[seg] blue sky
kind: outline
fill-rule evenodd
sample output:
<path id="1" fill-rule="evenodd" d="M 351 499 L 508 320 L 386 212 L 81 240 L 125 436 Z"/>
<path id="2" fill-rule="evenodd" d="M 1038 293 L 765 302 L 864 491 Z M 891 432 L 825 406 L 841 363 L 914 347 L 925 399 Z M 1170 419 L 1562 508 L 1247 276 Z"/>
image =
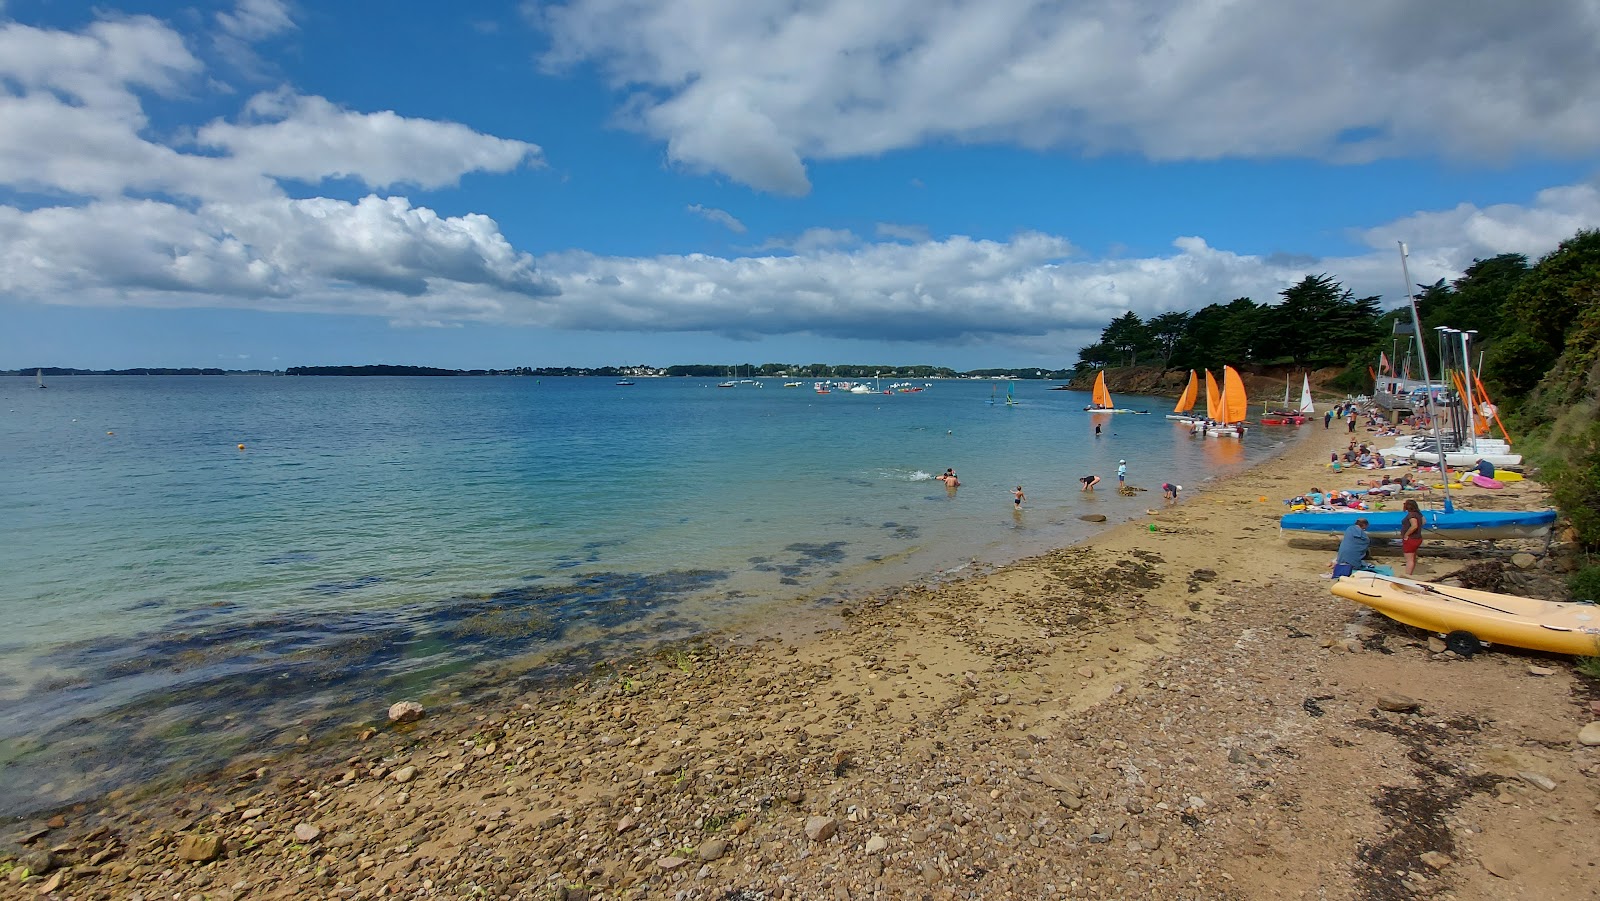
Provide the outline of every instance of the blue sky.
<path id="1" fill-rule="evenodd" d="M 1549 0 L 1538 17 L 1493 4 L 1466 4 L 1443 18 L 1430 3 L 1340 4 L 1134 0 L 1115 5 L 1007 0 L 888 0 L 865 4 L 770 0 L 568 0 L 548 3 L 284 2 L 78 4 L 47 0 L 0 1 L 0 366 L 222 366 L 235 369 L 374 362 L 474 367 L 789 361 L 1067 367 L 1113 315 L 1193 308 L 1246 295 L 1265 302 L 1307 273 L 1330 273 L 1359 293 L 1401 299 L 1396 240 L 1410 243 L 1413 282 L 1455 277 L 1475 258 L 1510 251 L 1539 256 L 1579 228 L 1600 226 L 1600 27 L 1585 0 Z"/>

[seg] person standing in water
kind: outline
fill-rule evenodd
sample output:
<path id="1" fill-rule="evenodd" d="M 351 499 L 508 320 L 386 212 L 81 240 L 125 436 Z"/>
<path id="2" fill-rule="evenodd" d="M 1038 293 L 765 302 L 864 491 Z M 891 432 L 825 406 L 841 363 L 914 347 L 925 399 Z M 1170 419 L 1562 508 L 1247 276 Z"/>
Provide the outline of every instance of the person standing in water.
<path id="1" fill-rule="evenodd" d="M 1014 510 L 1020 510 L 1025 499 L 1025 497 L 1022 486 L 1018 485 L 1013 492 L 1014 498 Z"/>
<path id="2" fill-rule="evenodd" d="M 1079 481 L 1082 485 L 1081 491 L 1093 491 L 1095 486 L 1100 481 L 1100 477 L 1096 475 L 1091 474 L 1081 477 Z"/>
<path id="3" fill-rule="evenodd" d="M 1126 460 L 1120 460 L 1118 466 L 1117 473 L 1119 488 L 1124 485 L 1127 471 L 1127 467 Z"/>
<path id="4" fill-rule="evenodd" d="M 1097 440 L 1101 437 L 1102 429 L 1102 424 L 1096 423 L 1094 427 L 1094 435 Z"/>

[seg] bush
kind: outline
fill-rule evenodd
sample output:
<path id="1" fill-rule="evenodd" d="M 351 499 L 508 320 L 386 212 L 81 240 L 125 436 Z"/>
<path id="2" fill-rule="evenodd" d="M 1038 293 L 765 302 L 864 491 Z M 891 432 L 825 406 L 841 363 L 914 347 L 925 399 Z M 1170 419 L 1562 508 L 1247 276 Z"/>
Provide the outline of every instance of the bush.
<path id="1" fill-rule="evenodd" d="M 1589 565 L 1579 570 L 1571 576 L 1568 583 L 1574 599 L 1600 602 L 1600 565 Z"/>

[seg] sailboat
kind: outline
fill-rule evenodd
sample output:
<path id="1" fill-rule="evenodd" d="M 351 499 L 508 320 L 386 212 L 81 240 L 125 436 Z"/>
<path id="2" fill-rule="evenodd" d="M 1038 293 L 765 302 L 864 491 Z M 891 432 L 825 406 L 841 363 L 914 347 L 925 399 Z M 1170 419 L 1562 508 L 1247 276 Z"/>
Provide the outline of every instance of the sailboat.
<path id="1" fill-rule="evenodd" d="M 1106 386 L 1104 371 L 1098 373 L 1093 389 L 1091 404 L 1086 406 L 1084 410 L 1095 413 L 1132 413 L 1137 414 L 1149 412 L 1116 407 Z"/>
<path id="2" fill-rule="evenodd" d="M 1008 382 L 1008 388 L 1005 403 L 1006 406 L 1016 406 L 1018 405 L 1014 397 L 1014 381 Z"/>
<path id="3" fill-rule="evenodd" d="M 1303 377 L 1302 390 L 1299 404 L 1294 411 L 1306 417 L 1310 417 L 1314 415 L 1315 411 L 1315 407 L 1309 383 L 1309 375 L 1307 372 Z"/>
<path id="4" fill-rule="evenodd" d="M 1177 402 L 1172 413 L 1165 416 L 1170 420 L 1186 422 L 1192 422 L 1200 419 L 1192 413 L 1197 400 L 1199 385 L 1198 373 L 1191 369 L 1188 382 Z"/>
<path id="5" fill-rule="evenodd" d="M 38 389 L 44 389 L 48 387 L 44 382 L 42 376 L 42 368 L 40 369 L 36 369 L 36 384 Z"/>
<path id="6" fill-rule="evenodd" d="M 1220 415 L 1213 418 L 1221 424 L 1207 429 L 1207 434 L 1216 437 L 1231 437 L 1242 438 L 1246 430 L 1243 424 L 1247 414 L 1248 407 L 1247 398 L 1242 380 L 1238 372 L 1232 366 L 1224 366 L 1223 387 L 1219 401 Z"/>
<path id="7" fill-rule="evenodd" d="M 1309 379 L 1307 373 L 1304 377 L 1302 396 L 1298 405 L 1291 406 L 1290 395 L 1292 376 L 1286 375 L 1285 393 L 1282 406 L 1277 410 L 1267 410 L 1260 421 L 1264 425 L 1303 425 L 1314 410 L 1309 391 Z"/>

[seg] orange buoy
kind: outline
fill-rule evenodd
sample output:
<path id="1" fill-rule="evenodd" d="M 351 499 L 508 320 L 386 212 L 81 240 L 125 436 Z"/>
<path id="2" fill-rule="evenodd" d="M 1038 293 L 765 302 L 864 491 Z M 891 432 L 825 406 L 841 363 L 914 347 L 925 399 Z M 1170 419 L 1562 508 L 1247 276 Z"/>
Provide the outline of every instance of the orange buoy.
<path id="1" fill-rule="evenodd" d="M 237 449 L 240 450 L 245 450 L 245 444 L 241 443 L 240 443 L 238 444 L 237 445 Z"/>

